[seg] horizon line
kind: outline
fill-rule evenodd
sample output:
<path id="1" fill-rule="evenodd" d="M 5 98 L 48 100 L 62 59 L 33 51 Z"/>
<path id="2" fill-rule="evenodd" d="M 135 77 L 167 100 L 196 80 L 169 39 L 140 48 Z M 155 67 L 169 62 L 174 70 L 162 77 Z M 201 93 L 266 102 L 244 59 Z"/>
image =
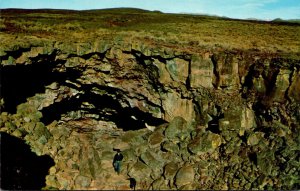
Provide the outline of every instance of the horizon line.
<path id="1" fill-rule="evenodd" d="M 147 11 L 152 12 L 159 12 L 163 14 L 182 14 L 186 15 L 203 16 L 207 16 L 223 18 L 227 19 L 253 21 L 274 21 L 278 20 L 285 21 L 300 21 L 300 19 L 299 18 L 287 19 L 283 19 L 279 17 L 274 19 L 269 19 L 249 18 L 238 18 L 230 17 L 223 15 L 221 17 L 221 15 L 205 13 L 187 12 L 166 12 L 159 10 L 152 10 L 140 8 L 132 7 L 114 7 L 110 8 L 90 9 L 78 9 L 58 8 L 13 8 L 15 7 L 7 8 L 1 8 L 0 6 L 0 10 L 51 10 L 79 11 L 89 11 L 104 10 L 123 9 L 131 9 Z M 1 11 L 0 12 L 0 17 L 1 15 Z"/>

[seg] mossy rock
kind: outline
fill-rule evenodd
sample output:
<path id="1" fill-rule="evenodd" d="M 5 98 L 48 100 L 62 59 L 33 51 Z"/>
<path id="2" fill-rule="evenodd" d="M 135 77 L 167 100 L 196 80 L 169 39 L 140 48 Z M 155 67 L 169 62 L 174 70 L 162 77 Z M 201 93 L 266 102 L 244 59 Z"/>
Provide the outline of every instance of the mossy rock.
<path id="1" fill-rule="evenodd" d="M 213 151 L 221 145 L 221 139 L 220 135 L 214 133 L 208 132 L 204 132 L 206 133 L 201 133 L 196 136 L 188 145 L 188 150 L 193 153 L 196 154 L 212 153 Z"/>
<path id="2" fill-rule="evenodd" d="M 148 150 L 147 152 L 143 153 L 142 153 L 140 157 L 143 162 L 147 165 L 153 169 L 156 168 L 161 168 L 163 162 L 159 156 L 153 153 Z"/>
<path id="3" fill-rule="evenodd" d="M 39 141 L 37 142 L 41 144 L 44 145 L 47 143 L 47 139 L 43 134 L 37 141 Z"/>
<path id="4" fill-rule="evenodd" d="M 160 131 L 154 131 L 149 137 L 148 142 L 150 147 L 153 148 L 160 146 L 160 145 L 163 141 L 164 140 L 164 136 L 162 132 Z"/>
<path id="5" fill-rule="evenodd" d="M 95 177 L 95 170 L 93 162 L 91 159 L 81 159 L 79 165 L 79 171 L 81 175 L 92 178 Z"/>
<path id="6" fill-rule="evenodd" d="M 138 181 L 143 181 L 150 178 L 149 176 L 151 173 L 151 169 L 145 164 L 139 160 L 139 161 L 136 162 L 129 171 L 128 175 L 133 178 L 134 178 Z"/>
<path id="7" fill-rule="evenodd" d="M 75 186 L 79 185 L 80 187 L 87 188 L 89 186 L 90 186 L 92 180 L 91 179 L 91 178 L 85 176 L 79 175 L 75 178 Z"/>
<path id="8" fill-rule="evenodd" d="M 203 169 L 207 169 L 209 165 L 209 162 L 205 160 L 202 160 L 198 162 L 198 166 L 199 170 Z"/>
<path id="9" fill-rule="evenodd" d="M 36 124 L 37 123 L 31 122 L 27 123 L 26 122 L 23 126 L 23 127 L 28 133 L 32 133 L 34 131 Z"/>
<path id="10" fill-rule="evenodd" d="M 60 190 L 58 188 L 50 186 L 46 186 L 41 189 L 42 190 Z"/>
<path id="11" fill-rule="evenodd" d="M 265 151 L 267 152 L 262 152 L 257 154 L 257 164 L 258 168 L 263 174 L 267 176 L 271 175 L 273 168 L 276 168 L 276 171 L 278 167 L 274 164 L 275 158 L 274 151 Z"/>
<path id="12" fill-rule="evenodd" d="M 142 143 L 140 145 L 136 145 L 134 148 L 136 155 L 142 155 L 140 154 L 144 153 L 149 149 L 148 144 L 149 143 L 146 142 Z"/>
<path id="13" fill-rule="evenodd" d="M 7 62 L 7 64 L 12 65 L 16 64 L 15 63 L 15 59 L 11 56 L 9 56 Z"/>
<path id="14" fill-rule="evenodd" d="M 36 109 L 33 105 L 31 105 L 28 103 L 24 103 L 17 106 L 17 114 L 19 114 L 26 117 L 27 116 L 32 114 L 33 113 L 39 112 L 37 111 L 37 107 Z"/>
<path id="15" fill-rule="evenodd" d="M 237 148 L 238 147 L 241 145 L 242 141 L 241 139 L 240 141 L 240 139 L 236 137 L 237 138 L 235 138 L 231 140 L 230 141 L 229 143 L 228 141 L 224 147 L 225 147 L 225 152 L 226 154 L 230 154 L 234 152 Z"/>
<path id="16" fill-rule="evenodd" d="M 35 155 L 41 156 L 43 153 L 43 145 L 37 141 L 36 140 L 29 143 L 32 153 L 33 152 L 37 154 Z"/>
<path id="17" fill-rule="evenodd" d="M 16 137 L 21 138 L 23 135 L 22 131 L 21 131 L 18 129 L 17 129 L 11 134 Z"/>
<path id="18" fill-rule="evenodd" d="M 62 126 L 56 126 L 56 127 L 51 129 L 50 132 L 54 138 L 55 139 L 60 139 L 62 137 L 69 137 L 70 133 L 70 129 L 66 128 L 68 127 Z"/>
<path id="19" fill-rule="evenodd" d="M 179 151 L 179 146 L 176 144 L 170 141 L 165 141 L 162 145 L 162 149 L 163 149 L 169 152 L 178 153 Z"/>
<path id="20" fill-rule="evenodd" d="M 83 59 L 79 57 L 74 57 L 67 59 L 67 60 L 65 64 L 66 67 L 69 68 L 76 67 L 80 65 L 82 63 L 84 63 L 84 59 Z"/>
<path id="21" fill-rule="evenodd" d="M 178 189 L 179 188 L 180 188 L 186 185 L 193 183 L 195 175 L 195 173 L 193 167 L 194 166 L 185 166 L 181 168 L 180 168 L 177 173 L 175 179 L 175 183 Z"/>
<path id="22" fill-rule="evenodd" d="M 135 154 L 134 150 L 131 148 L 129 149 L 125 149 L 127 150 L 122 151 L 123 157 L 124 155 L 124 160 L 127 161 L 136 161 L 137 157 Z"/>
<path id="23" fill-rule="evenodd" d="M 37 122 L 35 128 L 34 132 L 33 132 L 35 136 L 40 137 L 44 135 L 46 137 L 44 138 L 48 138 L 50 137 L 50 133 L 43 123 L 39 122 Z"/>
<path id="24" fill-rule="evenodd" d="M 0 124 L 3 123 L 7 122 L 10 118 L 10 115 L 6 112 L 2 112 L 0 116 Z"/>
<path id="25" fill-rule="evenodd" d="M 159 178 L 154 181 L 153 182 L 151 185 L 153 190 L 157 190 L 166 189 L 165 187 L 166 187 L 164 178 L 162 177 Z"/>
<path id="26" fill-rule="evenodd" d="M 47 187 L 46 185 L 45 190 L 49 189 L 47 188 L 59 188 L 60 186 L 59 182 L 57 180 L 56 176 L 52 175 L 48 175 L 47 177 L 46 175 L 46 183 Z M 55 189 L 57 190 L 59 189 Z"/>
<path id="27" fill-rule="evenodd" d="M 187 130 L 187 124 L 186 120 L 181 117 L 177 116 L 170 122 L 164 133 L 165 133 L 165 136 L 169 139 L 176 139 L 180 138 L 180 136 L 182 132 Z"/>
<path id="28" fill-rule="evenodd" d="M 103 151 L 101 154 L 101 159 L 104 160 L 112 160 L 115 154 L 115 152 L 111 151 Z"/>
<path id="29" fill-rule="evenodd" d="M 136 131 L 127 131 L 121 138 L 122 141 L 128 143 L 132 145 L 139 145 L 143 143 L 145 143 L 145 141 L 142 136 L 143 136 L 144 132 Z"/>
<path id="30" fill-rule="evenodd" d="M 257 132 L 250 134 L 247 140 L 247 144 L 251 146 L 257 145 L 263 138 L 264 134 L 265 133 L 260 132 Z"/>
<path id="31" fill-rule="evenodd" d="M 36 111 L 38 112 L 35 112 L 27 116 L 29 117 L 31 121 L 35 122 L 39 122 L 41 120 L 39 119 L 43 117 L 43 116 L 41 112 L 40 111 Z"/>
<path id="32" fill-rule="evenodd" d="M 197 186 L 197 184 L 195 183 L 191 183 L 184 185 L 179 188 L 179 190 L 196 190 Z"/>
<path id="33" fill-rule="evenodd" d="M 166 178 L 167 179 L 171 180 L 175 177 L 177 170 L 178 172 L 179 164 L 174 162 L 169 162 L 171 163 L 166 164 L 164 168 L 164 175 Z"/>
<path id="34" fill-rule="evenodd" d="M 14 132 L 12 131 L 16 130 L 17 127 L 16 126 L 13 122 L 5 122 L 5 126 L 10 132 Z"/>

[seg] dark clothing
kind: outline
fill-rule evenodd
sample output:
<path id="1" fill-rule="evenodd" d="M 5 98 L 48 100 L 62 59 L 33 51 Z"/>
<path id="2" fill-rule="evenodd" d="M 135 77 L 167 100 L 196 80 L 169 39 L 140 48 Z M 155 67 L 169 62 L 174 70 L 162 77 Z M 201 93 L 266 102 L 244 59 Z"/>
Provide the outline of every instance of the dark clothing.
<path id="1" fill-rule="evenodd" d="M 118 152 L 114 157 L 113 162 L 113 166 L 115 171 L 119 174 L 121 170 L 121 162 L 123 158 L 123 155 L 122 154 Z"/>
<path id="2" fill-rule="evenodd" d="M 120 153 L 117 153 L 114 157 L 113 161 L 115 162 L 116 161 L 122 161 L 123 157 L 124 156 Z"/>
<path id="3" fill-rule="evenodd" d="M 129 178 L 130 184 L 130 188 L 134 190 L 135 190 L 136 184 L 136 180 L 133 178 Z"/>

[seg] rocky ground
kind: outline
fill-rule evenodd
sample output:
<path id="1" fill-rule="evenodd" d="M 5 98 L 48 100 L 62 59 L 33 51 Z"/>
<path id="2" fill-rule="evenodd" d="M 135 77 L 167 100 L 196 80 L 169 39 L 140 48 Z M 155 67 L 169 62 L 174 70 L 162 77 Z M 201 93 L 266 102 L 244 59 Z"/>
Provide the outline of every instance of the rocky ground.
<path id="1" fill-rule="evenodd" d="M 168 43 L 154 43 L 153 39 L 141 41 L 132 37 L 121 40 L 105 40 L 101 37 L 81 40 L 42 37 L 35 34 L 21 32 L 17 35 L 8 31 L 0 33 L 5 38 L 1 50 L 1 116 L 0 124 L 1 130 L 26 141 L 37 155 L 48 155 L 55 160 L 55 165 L 49 169 L 49 174 L 46 178 L 46 189 L 129 189 L 129 178 L 134 178 L 137 182 L 137 189 L 288 189 L 300 189 L 300 183 L 300 85 L 300 63 L 299 52 L 264 51 L 252 49 L 229 49 L 225 47 L 206 47 L 190 44 L 179 46 L 172 46 Z M 116 149 L 120 149 L 124 156 L 120 175 L 115 173 L 112 164 Z M 299 25 L 288 26 L 298 31 Z M 295 39 L 295 44 L 299 43 L 299 39 Z"/>

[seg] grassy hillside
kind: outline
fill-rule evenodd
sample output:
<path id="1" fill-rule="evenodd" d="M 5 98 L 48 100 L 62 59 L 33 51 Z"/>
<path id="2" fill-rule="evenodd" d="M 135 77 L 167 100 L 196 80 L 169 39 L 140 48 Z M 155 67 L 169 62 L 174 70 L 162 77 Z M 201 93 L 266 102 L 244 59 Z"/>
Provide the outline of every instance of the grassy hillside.
<path id="1" fill-rule="evenodd" d="M 1 10 L 0 28 L 2 37 L 11 37 L 11 35 L 26 36 L 33 36 L 48 39 L 79 41 L 83 41 L 97 38 L 109 40 L 116 39 L 127 41 L 131 39 L 140 40 L 146 43 L 155 44 L 160 44 L 177 48 L 189 48 L 198 47 L 230 49 L 257 50 L 267 52 L 275 52 L 300 53 L 300 24 L 288 22 L 271 22 L 240 20 L 234 20 L 225 18 L 197 15 L 173 14 L 164 14 L 157 11 L 153 12 L 139 9 L 120 9 L 89 10 L 85 11 L 61 10 L 32 10 L 10 9 Z"/>

